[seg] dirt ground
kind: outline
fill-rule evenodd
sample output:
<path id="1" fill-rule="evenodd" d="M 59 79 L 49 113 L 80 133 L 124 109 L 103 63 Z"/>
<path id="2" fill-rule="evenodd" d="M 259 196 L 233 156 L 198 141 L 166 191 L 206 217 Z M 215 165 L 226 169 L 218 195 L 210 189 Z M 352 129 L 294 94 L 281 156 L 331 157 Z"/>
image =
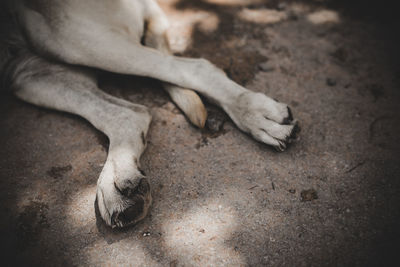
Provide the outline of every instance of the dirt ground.
<path id="1" fill-rule="evenodd" d="M 301 127 L 298 139 L 286 152 L 279 153 L 242 133 L 216 108 L 210 105 L 210 129 L 201 131 L 190 124 L 162 90 L 159 82 L 144 78 L 103 74 L 100 83 L 103 89 L 112 94 L 150 107 L 154 119 L 148 137 L 149 145 L 141 160 L 145 172 L 152 184 L 154 201 L 149 216 L 139 224 L 124 230 L 111 230 L 96 216 L 94 206 L 96 181 L 106 158 L 108 139 L 79 117 L 40 108 L 22 102 L 3 90 L 0 102 L 0 228 L 2 261 L 14 266 L 240 266 L 388 266 L 399 261 L 395 244 L 399 242 L 400 190 L 399 98 L 400 74 L 398 62 L 398 28 L 388 6 L 345 5 L 340 1 L 196 0 L 161 0 L 161 4 L 171 21 L 170 39 L 173 50 L 180 55 L 206 58 L 225 70 L 232 79 L 254 91 L 262 92 L 290 105 Z"/>

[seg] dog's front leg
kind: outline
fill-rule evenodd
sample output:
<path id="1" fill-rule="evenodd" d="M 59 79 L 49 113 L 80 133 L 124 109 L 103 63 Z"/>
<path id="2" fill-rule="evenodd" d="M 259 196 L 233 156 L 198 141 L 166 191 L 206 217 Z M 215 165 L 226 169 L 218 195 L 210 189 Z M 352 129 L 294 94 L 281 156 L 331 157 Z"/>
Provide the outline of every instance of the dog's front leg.
<path id="1" fill-rule="evenodd" d="M 32 55 L 20 60 L 12 76 L 15 93 L 19 98 L 35 105 L 72 113 L 80 116 L 86 119 L 93 125 L 108 136 L 110 143 L 109 151 L 106 162 L 97 183 L 97 203 L 101 215 L 107 224 L 113 227 L 120 227 L 136 222 L 145 216 L 151 203 L 151 194 L 149 184 L 147 180 L 138 168 L 140 157 L 145 148 L 145 138 L 151 120 L 151 116 L 146 107 L 118 99 L 101 91 L 97 88 L 94 74 L 82 68 L 66 66 L 51 63 Z"/>
<path id="2" fill-rule="evenodd" d="M 156 50 L 138 45 L 133 45 L 127 42 L 122 38 L 117 38 L 111 34 L 104 42 L 112 39 L 113 43 L 102 45 L 102 49 L 85 52 L 86 48 L 76 49 L 78 57 L 69 58 L 67 53 L 65 60 L 71 63 L 80 64 L 120 73 L 147 76 L 178 85 L 184 88 L 190 88 L 202 94 L 224 109 L 240 129 L 250 134 L 256 139 L 262 142 L 273 146 L 278 150 L 282 151 L 290 141 L 296 127 L 292 122 L 290 110 L 286 104 L 280 103 L 260 93 L 254 93 L 237 84 L 228 78 L 225 73 L 206 60 L 183 58 L 164 54 Z M 109 47 L 114 47 L 111 51 Z"/>
<path id="3" fill-rule="evenodd" d="M 284 150 L 293 132 L 295 126 L 291 124 L 291 115 L 287 105 L 278 102 L 262 94 L 252 92 L 237 84 L 228 78 L 225 73 L 206 60 L 202 59 L 194 59 L 179 57 L 163 53 L 159 51 L 134 42 L 127 35 L 111 30 L 107 24 L 103 25 L 99 24 L 76 27 L 72 27 L 69 23 L 62 26 L 67 28 L 53 34 L 41 35 L 46 37 L 46 54 L 51 55 L 62 61 L 72 64 L 89 66 L 113 72 L 132 75 L 137 75 L 155 78 L 181 87 L 195 90 L 223 108 L 233 120 L 240 129 L 252 135 L 255 139 L 275 147 L 279 150 Z M 72 41 L 69 35 L 65 35 L 69 32 L 74 32 Z M 56 45 L 60 43 L 64 44 L 62 46 Z M 85 40 L 85 42 L 77 41 L 78 40 Z M 37 43 L 42 39 L 38 38 Z"/>

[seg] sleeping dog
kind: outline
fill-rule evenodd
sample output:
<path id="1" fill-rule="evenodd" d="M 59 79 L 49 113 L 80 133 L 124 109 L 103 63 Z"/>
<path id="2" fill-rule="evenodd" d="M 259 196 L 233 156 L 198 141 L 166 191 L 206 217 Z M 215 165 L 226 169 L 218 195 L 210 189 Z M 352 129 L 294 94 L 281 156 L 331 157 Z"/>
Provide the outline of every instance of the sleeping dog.
<path id="1" fill-rule="evenodd" d="M 36 105 L 76 114 L 84 118 L 109 137 L 110 145 L 106 162 L 97 183 L 97 203 L 100 214 L 108 226 L 121 227 L 138 222 L 145 217 L 151 204 L 151 192 L 149 183 L 139 168 L 140 157 L 146 147 L 146 137 L 151 119 L 151 114 L 145 106 L 114 97 L 100 90 L 97 86 L 96 69 L 117 73 L 150 77 L 161 80 L 172 100 L 195 126 L 203 128 L 208 114 L 197 92 L 221 107 L 239 128 L 261 142 L 273 146 L 282 152 L 292 137 L 296 124 L 287 105 L 276 101 L 263 94 L 252 92 L 230 80 L 225 73 L 206 60 L 173 56 L 170 51 L 166 34 L 169 22 L 155 0 L 7 0 L 0 4 L 2 20 L 1 29 L 2 40 L 0 46 L 0 69 L 9 86 L 18 98 Z"/>

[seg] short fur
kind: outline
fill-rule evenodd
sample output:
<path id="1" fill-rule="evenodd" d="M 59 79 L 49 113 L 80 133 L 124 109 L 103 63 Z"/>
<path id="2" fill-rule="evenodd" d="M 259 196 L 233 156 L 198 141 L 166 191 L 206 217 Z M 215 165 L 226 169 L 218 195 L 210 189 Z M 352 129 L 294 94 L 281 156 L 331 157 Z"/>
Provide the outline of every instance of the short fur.
<path id="1" fill-rule="evenodd" d="M 146 107 L 113 97 L 98 89 L 95 68 L 117 73 L 146 76 L 164 81 L 165 89 L 191 122 L 200 127 L 204 126 L 207 114 L 203 104 L 196 91 L 223 108 L 240 129 L 250 134 L 259 141 L 283 150 L 291 139 L 295 126 L 288 107 L 260 93 L 254 93 L 233 82 L 220 70 L 204 59 L 192 59 L 172 56 L 166 36 L 168 19 L 154 0 L 14 0 L 1 3 L 1 19 L 0 68 L 7 88 L 11 88 L 17 97 L 36 105 L 76 114 L 86 119 L 95 127 L 107 135 L 110 140 L 108 157 L 98 180 L 97 201 L 100 213 L 105 222 L 112 227 L 122 227 L 145 218 L 151 203 L 151 192 L 149 182 L 140 171 L 138 164 L 146 145 L 145 139 L 151 120 L 151 115 Z"/>

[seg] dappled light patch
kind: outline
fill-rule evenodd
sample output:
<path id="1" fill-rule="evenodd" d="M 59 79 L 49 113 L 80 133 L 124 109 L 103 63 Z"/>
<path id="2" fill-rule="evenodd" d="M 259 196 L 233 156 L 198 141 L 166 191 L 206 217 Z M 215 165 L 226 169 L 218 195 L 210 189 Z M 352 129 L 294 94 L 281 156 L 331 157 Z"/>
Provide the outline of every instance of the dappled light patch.
<path id="1" fill-rule="evenodd" d="M 90 266 L 163 266 L 152 258 L 148 251 L 142 244 L 142 240 L 133 237 L 131 238 L 124 239 L 112 244 L 108 244 L 104 239 L 99 239 L 95 242 L 81 251 L 83 255 L 85 255 L 85 265 Z M 132 256 L 132 260 L 128 263 L 126 259 Z M 78 265 L 82 265 L 82 262 L 79 262 Z"/>
<path id="2" fill-rule="evenodd" d="M 259 4 L 264 3 L 267 1 L 263 0 L 205 0 L 205 2 L 213 4 L 224 5 L 244 5 Z"/>
<path id="3" fill-rule="evenodd" d="M 165 244 L 179 261 L 188 262 L 204 266 L 217 264 L 218 266 L 224 265 L 237 266 L 245 263 L 238 252 L 233 248 L 229 247 L 227 243 L 236 229 L 238 220 L 237 216 L 233 208 L 223 203 L 219 200 L 211 200 L 208 204 L 200 207 L 194 207 L 185 213 L 182 218 L 166 220 L 163 226 Z"/>
<path id="4" fill-rule="evenodd" d="M 170 8 L 169 18 L 171 27 L 168 31 L 168 35 L 172 51 L 186 57 L 200 58 L 205 58 L 209 60 L 214 64 L 225 71 L 229 77 L 238 83 L 244 85 L 252 79 L 257 71 L 257 67 L 259 63 L 265 61 L 266 58 L 260 54 L 259 50 L 252 49 L 254 42 L 262 42 L 266 44 L 268 42 L 267 37 L 263 34 L 264 28 L 264 24 L 258 24 L 239 18 L 238 13 L 242 8 L 239 6 L 220 6 L 203 1 L 181 1 L 179 2 L 174 2 L 175 8 Z"/>
<path id="5" fill-rule="evenodd" d="M 93 204 L 95 200 L 96 194 L 96 184 L 88 186 L 77 191 L 71 198 L 71 200 L 65 212 L 67 225 L 73 231 L 79 231 L 81 227 L 85 227 L 86 226 L 92 228 L 95 224 L 95 216 L 93 208 Z"/>
<path id="6" fill-rule="evenodd" d="M 195 27 L 202 32 L 206 34 L 212 32 L 216 30 L 219 24 L 219 19 L 217 15 L 209 12 L 204 11 L 200 11 L 186 10 L 175 14 L 170 18 L 171 24 L 171 28 L 168 32 L 168 36 L 170 41 L 171 47 L 174 52 L 183 52 L 191 45 L 193 32 Z"/>
<path id="7" fill-rule="evenodd" d="M 243 8 L 238 15 L 239 17 L 240 18 L 246 21 L 255 23 L 264 24 L 271 24 L 279 22 L 287 19 L 288 17 L 286 13 L 285 12 L 271 9 L 253 9 Z"/>
<path id="8" fill-rule="evenodd" d="M 322 24 L 333 23 L 335 24 L 340 22 L 340 18 L 338 13 L 336 11 L 330 10 L 321 10 L 314 12 L 307 15 L 307 20 L 314 24 Z"/>

